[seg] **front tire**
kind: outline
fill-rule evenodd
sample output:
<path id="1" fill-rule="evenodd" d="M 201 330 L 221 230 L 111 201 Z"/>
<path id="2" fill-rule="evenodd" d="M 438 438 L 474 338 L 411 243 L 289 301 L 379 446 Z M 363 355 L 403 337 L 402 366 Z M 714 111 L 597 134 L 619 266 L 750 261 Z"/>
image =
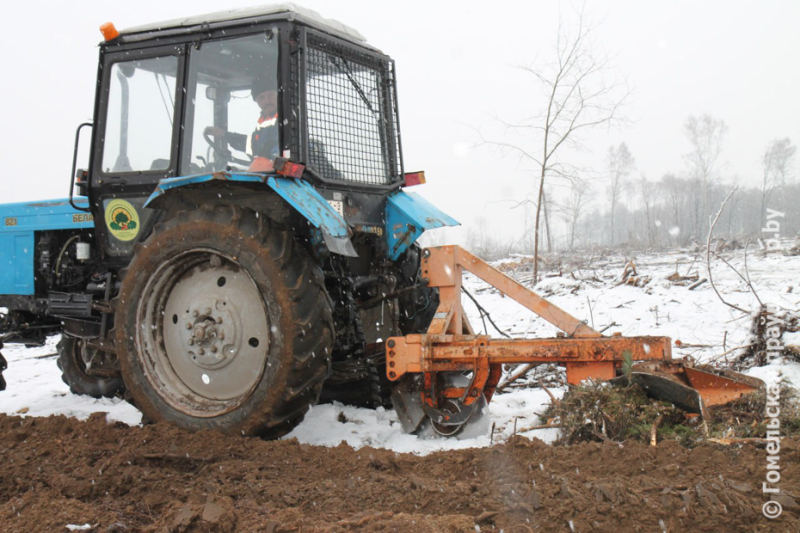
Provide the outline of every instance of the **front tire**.
<path id="1" fill-rule="evenodd" d="M 228 207 L 215 207 L 180 213 L 157 226 L 146 242 L 139 246 L 122 280 L 115 320 L 115 339 L 123 377 L 133 401 L 147 421 L 165 421 L 190 430 L 217 429 L 229 433 L 277 438 L 292 430 L 318 398 L 324 380 L 329 372 L 333 330 L 331 307 L 320 269 L 286 231 L 250 210 Z"/>
<path id="2" fill-rule="evenodd" d="M 124 389 L 123 381 L 119 376 L 107 377 L 90 374 L 87 370 L 87 362 L 90 358 L 86 357 L 91 349 L 87 348 L 84 341 L 63 333 L 61 339 L 57 345 L 58 357 L 57 365 L 62 372 L 62 381 L 69 386 L 70 390 L 73 394 L 85 395 L 95 398 L 112 397 Z"/>

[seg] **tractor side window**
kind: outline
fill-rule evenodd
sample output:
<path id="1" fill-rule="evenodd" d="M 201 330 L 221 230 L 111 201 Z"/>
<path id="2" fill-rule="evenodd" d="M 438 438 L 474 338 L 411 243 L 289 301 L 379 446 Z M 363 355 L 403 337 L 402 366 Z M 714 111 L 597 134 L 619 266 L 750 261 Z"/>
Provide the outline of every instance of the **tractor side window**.
<path id="1" fill-rule="evenodd" d="M 279 153 L 278 90 L 277 76 L 278 66 L 278 47 L 277 30 L 262 34 L 219 41 L 203 42 L 199 49 L 190 49 L 186 116 L 180 175 L 187 175 L 224 170 L 229 167 L 240 170 L 271 170 L 272 161 Z"/>
<path id="2" fill-rule="evenodd" d="M 163 57 L 113 63 L 111 69 L 102 168 L 105 173 L 161 171 L 170 168 L 178 59 L 174 56 Z"/>
<path id="3" fill-rule="evenodd" d="M 307 162 L 314 171 L 331 180 L 342 180 L 372 185 L 387 185 L 397 180 L 402 175 L 399 148 L 399 131 L 397 127 L 397 111 L 394 95 L 394 65 L 386 58 L 361 52 L 344 44 L 333 42 L 309 30 L 306 58 L 306 81 L 305 92 L 307 116 Z"/>

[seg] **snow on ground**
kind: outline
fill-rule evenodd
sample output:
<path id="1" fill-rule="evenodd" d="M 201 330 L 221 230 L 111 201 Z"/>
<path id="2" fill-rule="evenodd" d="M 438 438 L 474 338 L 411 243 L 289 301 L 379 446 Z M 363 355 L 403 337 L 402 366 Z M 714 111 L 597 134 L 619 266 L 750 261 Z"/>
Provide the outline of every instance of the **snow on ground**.
<path id="1" fill-rule="evenodd" d="M 697 274 L 702 278 L 708 276 L 703 259 L 687 251 L 605 259 L 566 278 L 548 277 L 537 286 L 549 300 L 600 330 L 615 322 L 604 334 L 618 331 L 625 335 L 665 335 L 682 342 L 682 347 L 673 347 L 673 357 L 691 356 L 701 361 L 712 361 L 726 351 L 748 343 L 751 319 L 721 303 L 708 282 L 691 291 L 686 286 L 674 285 L 666 278 L 677 271 L 682 275 Z M 518 389 L 495 396 L 489 407 L 487 426 L 495 425 L 494 436 L 485 435 L 461 440 L 424 438 L 403 434 L 394 411 L 361 409 L 336 404 L 316 406 L 287 438 L 296 438 L 302 443 L 335 446 L 343 441 L 356 448 L 369 446 L 425 455 L 436 450 L 486 446 L 511 436 L 515 431 L 550 442 L 557 437 L 557 429 L 523 430 L 544 423 L 538 416 L 550 401 L 547 393 L 538 389 Z M 52 337 L 44 347 L 34 348 L 8 345 L 2 350 L 10 365 L 4 372 L 9 389 L 0 393 L 0 412 L 30 416 L 64 415 L 84 419 L 94 412 L 108 412 L 108 419 L 133 425 L 141 423 L 140 412 L 120 399 L 97 400 L 71 394 L 61 379 L 55 357 L 57 337 Z M 750 277 L 762 301 L 795 312 L 800 308 L 800 257 L 747 254 Z M 464 286 L 474 295 L 500 328 L 516 337 L 554 337 L 554 328 L 473 276 L 467 275 Z M 719 262 L 715 262 L 713 273 L 717 287 L 730 302 L 748 309 L 757 309 L 757 302 L 742 279 Z M 800 388 L 800 363 L 775 361 L 766 367 L 752 369 L 749 374 L 771 382 L 787 379 Z M 650 281 L 643 287 L 616 285 L 627 259 L 635 259 L 639 276 L 650 276 Z M 484 331 L 476 307 L 465 297 L 464 304 L 475 331 Z M 726 258 L 744 274 L 743 253 L 731 252 Z M 800 333 L 787 333 L 782 341 L 787 344 L 800 344 Z M 510 273 L 523 281 L 531 275 L 520 270 Z M 506 266 L 521 262 L 518 257 L 503 262 Z M 552 393 L 560 397 L 565 390 L 553 388 Z M 497 335 L 489 324 L 489 334 Z"/>

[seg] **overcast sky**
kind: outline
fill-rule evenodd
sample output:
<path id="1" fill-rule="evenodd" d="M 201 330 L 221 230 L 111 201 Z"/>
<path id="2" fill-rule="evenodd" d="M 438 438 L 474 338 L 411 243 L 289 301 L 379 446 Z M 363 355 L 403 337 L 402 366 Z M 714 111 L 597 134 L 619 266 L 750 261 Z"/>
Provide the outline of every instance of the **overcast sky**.
<path id="1" fill-rule="evenodd" d="M 576 3 L 549 1 L 444 2 L 407 0 L 399 2 L 307 0 L 302 5 L 358 29 L 373 44 L 396 60 L 406 170 L 425 170 L 430 182 L 416 190 L 466 224 L 488 220 L 494 232 L 503 233 L 520 224 L 521 210 L 509 211 L 510 200 L 523 198 L 534 186 L 529 168 L 478 143 L 477 131 L 496 131 L 495 115 L 509 120 L 536 112 L 539 86 L 514 67 L 551 58 L 559 16 L 569 17 Z M 800 2 L 792 0 L 755 2 L 717 1 L 644 2 L 631 0 L 590 1 L 587 11 L 602 23 L 597 34 L 602 47 L 616 54 L 615 62 L 635 90 L 626 114 L 635 121 L 624 130 L 598 131 L 585 138 L 586 153 L 564 155 L 601 170 L 607 147 L 625 141 L 636 159 L 637 169 L 653 181 L 668 172 L 680 173 L 684 168 L 683 155 L 690 149 L 681 128 L 688 115 L 708 113 L 725 120 L 729 128 L 723 152 L 724 177 L 755 185 L 760 177 L 760 157 L 770 140 L 789 136 L 797 145 L 800 138 Z M 67 192 L 75 127 L 92 116 L 100 24 L 111 20 L 120 29 L 154 21 L 263 3 L 219 0 L 110 2 L 93 1 L 15 3 L 1 36 L 5 72 L 0 89 L 3 123 L 0 133 L 5 175 L 2 188 L 4 202 L 63 197 Z"/>

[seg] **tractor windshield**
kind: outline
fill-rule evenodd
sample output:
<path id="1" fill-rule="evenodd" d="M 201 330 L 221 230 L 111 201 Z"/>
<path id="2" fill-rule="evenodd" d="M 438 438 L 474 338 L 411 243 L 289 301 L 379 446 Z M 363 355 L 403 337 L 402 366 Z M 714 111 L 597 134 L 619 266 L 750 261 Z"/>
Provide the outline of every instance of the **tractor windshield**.
<path id="1" fill-rule="evenodd" d="M 279 153 L 278 100 L 277 68 L 278 62 L 278 43 L 276 31 L 256 35 L 203 43 L 199 48 L 191 47 L 189 59 L 189 77 L 187 83 L 187 107 L 180 173 L 186 175 L 223 170 L 227 168 L 260 171 L 272 169 L 272 161 Z"/>

